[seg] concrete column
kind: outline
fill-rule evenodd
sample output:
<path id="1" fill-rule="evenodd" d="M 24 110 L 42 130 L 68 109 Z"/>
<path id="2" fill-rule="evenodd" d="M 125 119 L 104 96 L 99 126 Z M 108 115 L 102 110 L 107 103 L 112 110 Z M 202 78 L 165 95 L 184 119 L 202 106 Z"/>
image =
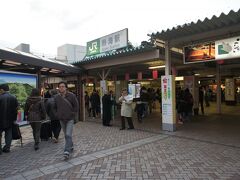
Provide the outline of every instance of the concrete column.
<path id="1" fill-rule="evenodd" d="M 165 44 L 165 75 L 171 75 L 171 56 L 170 51 L 171 53 L 170 49 L 170 46 L 168 41 L 166 41 Z"/>
<path id="2" fill-rule="evenodd" d="M 220 68 L 220 64 L 217 64 L 216 69 L 217 72 L 216 73 L 217 89 L 217 113 L 220 114 L 221 114 L 221 77 Z"/>
<path id="3" fill-rule="evenodd" d="M 165 42 L 165 76 L 162 76 L 161 79 L 162 100 L 162 129 L 166 131 L 175 131 L 176 129 L 176 107 L 175 102 L 176 104 L 175 91 L 175 76 L 172 76 L 171 73 L 171 53 L 170 49 L 171 49 L 169 42 Z"/>

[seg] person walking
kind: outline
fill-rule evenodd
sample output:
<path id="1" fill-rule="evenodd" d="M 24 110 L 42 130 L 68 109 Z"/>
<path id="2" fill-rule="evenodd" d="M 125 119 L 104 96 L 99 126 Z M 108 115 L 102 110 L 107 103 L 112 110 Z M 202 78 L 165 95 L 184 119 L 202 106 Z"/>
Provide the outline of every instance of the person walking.
<path id="1" fill-rule="evenodd" d="M 129 128 L 127 129 L 134 129 L 133 123 L 132 120 L 132 105 L 133 97 L 129 95 L 128 94 L 127 89 L 123 89 L 122 92 L 122 94 L 120 98 L 119 97 L 119 101 L 121 104 L 121 118 L 122 126 L 120 130 L 124 130 L 125 128 L 125 118 L 127 119 Z"/>
<path id="2" fill-rule="evenodd" d="M 56 105 L 56 118 L 59 120 L 64 133 L 65 139 L 64 158 L 68 159 L 70 154 L 73 150 L 73 145 L 72 136 L 73 130 L 74 120 L 78 112 L 79 106 L 76 96 L 72 93 L 67 90 L 67 83 L 63 82 L 59 82 L 58 85 L 59 90 L 59 94 L 58 94 L 54 97 Z"/>
<path id="3" fill-rule="evenodd" d="M 112 102 L 110 94 L 108 94 L 107 90 L 106 92 L 105 90 L 104 95 L 102 98 L 103 112 L 102 120 L 103 122 L 103 126 L 111 126 L 110 123 L 110 121 L 112 117 L 112 112 L 111 114 L 112 108 Z"/>
<path id="4" fill-rule="evenodd" d="M 204 116 L 204 102 L 203 104 L 204 100 L 204 91 L 202 85 L 199 89 L 199 103 L 201 107 L 202 116 L 203 114 Z"/>
<path id="5" fill-rule="evenodd" d="M 87 91 L 85 91 L 85 97 L 84 95 L 85 105 L 85 109 L 86 109 L 88 113 L 88 117 L 91 117 L 91 107 L 90 98 Z"/>
<path id="6" fill-rule="evenodd" d="M 90 97 L 91 106 L 92 108 L 93 117 L 94 119 L 97 115 L 98 116 L 99 109 L 98 111 L 98 109 L 100 105 L 100 97 L 95 89 L 94 89 Z"/>
<path id="7" fill-rule="evenodd" d="M 12 127 L 17 118 L 18 102 L 15 96 L 11 95 L 9 92 L 9 88 L 8 84 L 1 84 L 0 87 L 0 155 L 3 152 L 7 153 L 11 151 L 10 150 L 12 139 Z M 5 145 L 2 149 L 1 139 L 2 141 L 2 134 L 3 130 L 5 133 Z"/>
<path id="8" fill-rule="evenodd" d="M 25 117 L 30 124 L 31 126 L 34 139 L 34 149 L 37 150 L 39 149 L 40 138 L 40 134 L 41 126 L 42 121 L 46 119 L 46 111 L 42 97 L 41 98 L 39 89 L 35 88 L 33 88 L 30 95 L 27 99 L 25 104 L 24 111 Z"/>
<path id="9" fill-rule="evenodd" d="M 50 98 L 47 100 L 46 105 L 46 111 L 51 121 L 51 129 L 54 136 L 54 139 L 53 139 L 55 143 L 58 143 L 58 139 L 61 129 L 61 125 L 59 120 L 57 119 L 56 114 L 56 104 L 54 98 L 58 93 L 59 92 L 55 89 L 52 89 L 50 92 Z"/>

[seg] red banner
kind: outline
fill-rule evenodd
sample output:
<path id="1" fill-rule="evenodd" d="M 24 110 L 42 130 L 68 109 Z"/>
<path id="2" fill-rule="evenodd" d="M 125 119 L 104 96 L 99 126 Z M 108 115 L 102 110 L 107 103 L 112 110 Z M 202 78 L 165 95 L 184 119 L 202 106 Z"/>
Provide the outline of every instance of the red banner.
<path id="1" fill-rule="evenodd" d="M 125 73 L 125 79 L 127 82 L 130 78 L 129 73 Z"/>
<path id="2" fill-rule="evenodd" d="M 157 70 L 153 70 L 152 73 L 153 79 L 158 79 L 158 71 Z"/>

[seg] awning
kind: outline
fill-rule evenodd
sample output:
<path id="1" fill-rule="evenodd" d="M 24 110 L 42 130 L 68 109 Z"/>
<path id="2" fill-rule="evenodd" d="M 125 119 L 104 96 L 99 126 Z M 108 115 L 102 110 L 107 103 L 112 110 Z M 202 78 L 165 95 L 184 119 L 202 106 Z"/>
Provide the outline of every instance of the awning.
<path id="1" fill-rule="evenodd" d="M 27 53 L 20 51 L 8 48 L 0 48 L 0 68 L 3 70 L 7 70 L 20 72 L 35 73 L 40 70 L 43 74 L 52 74 L 50 73 L 59 74 L 66 74 L 64 73 L 73 74 L 77 74 L 81 72 L 81 68 L 74 66 L 74 65 L 62 62 L 56 60 L 38 56 L 31 53 Z"/>
<path id="2" fill-rule="evenodd" d="M 214 16 L 210 19 L 206 18 L 203 21 L 199 20 L 195 23 L 193 22 L 180 26 L 174 27 L 171 29 L 167 29 L 165 32 L 164 30 L 160 32 L 154 33 L 151 34 L 151 38 L 156 39 L 158 39 L 164 41 L 169 41 L 172 46 L 177 47 L 181 47 L 188 44 L 207 41 L 214 40 L 231 37 L 235 36 L 240 35 L 240 11 L 239 9 L 236 13 L 232 10 L 227 14 L 222 13 L 219 17 Z"/>

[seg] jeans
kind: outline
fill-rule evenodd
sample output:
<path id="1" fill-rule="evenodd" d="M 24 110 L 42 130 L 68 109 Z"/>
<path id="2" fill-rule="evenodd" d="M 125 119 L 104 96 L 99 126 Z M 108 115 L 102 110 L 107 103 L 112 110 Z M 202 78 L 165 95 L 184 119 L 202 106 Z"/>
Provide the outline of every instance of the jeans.
<path id="1" fill-rule="evenodd" d="M 32 131 L 34 139 L 35 144 L 38 144 L 40 141 L 40 134 L 41 126 L 41 122 L 30 122 L 31 128 L 32 126 Z"/>
<path id="2" fill-rule="evenodd" d="M 65 138 L 65 145 L 64 152 L 71 152 L 73 148 L 72 135 L 73 130 L 74 120 L 69 120 L 71 121 L 60 121 L 61 126 L 63 130 Z"/>
<path id="3" fill-rule="evenodd" d="M 9 149 L 10 149 L 12 140 L 12 128 L 7 128 L 9 129 L 0 130 L 0 151 L 2 151 L 2 143 L 1 145 L 2 134 L 3 130 L 5 133 L 5 144 L 4 148 Z"/>

